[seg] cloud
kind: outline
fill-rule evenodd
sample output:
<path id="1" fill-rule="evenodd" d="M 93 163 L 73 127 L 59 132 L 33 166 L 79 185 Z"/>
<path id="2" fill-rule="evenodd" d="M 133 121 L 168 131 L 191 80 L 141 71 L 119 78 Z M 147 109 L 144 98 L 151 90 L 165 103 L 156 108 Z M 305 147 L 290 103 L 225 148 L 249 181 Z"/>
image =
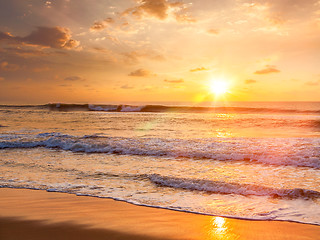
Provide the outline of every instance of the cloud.
<path id="1" fill-rule="evenodd" d="M 266 65 L 264 69 L 258 70 L 255 72 L 253 73 L 258 74 L 267 74 L 274 73 L 278 73 L 281 71 L 277 69 L 276 66 L 270 65 Z"/>
<path id="2" fill-rule="evenodd" d="M 260 15 L 265 17 L 271 24 L 276 25 L 281 25 L 289 21 L 297 21 L 312 17 L 313 17 L 315 12 L 319 9 L 319 0 L 304 0 L 306 1 L 298 0 L 287 0 L 283 1 L 275 0 L 255 0 L 251 1 L 243 0 L 243 4 L 249 9 L 259 11 Z"/>
<path id="3" fill-rule="evenodd" d="M 209 29 L 208 28 L 207 33 L 214 35 L 215 35 L 219 34 L 219 30 L 215 29 Z"/>
<path id="4" fill-rule="evenodd" d="M 4 48 L 5 51 L 12 54 L 27 58 L 28 57 L 40 56 L 44 56 L 49 55 L 54 53 L 50 53 L 46 52 L 36 49 L 32 48 L 32 49 L 21 48 L 23 47 L 19 46 L 17 47 L 12 47 Z"/>
<path id="5" fill-rule="evenodd" d="M 58 86 L 63 87 L 71 87 L 73 85 L 69 84 L 61 84 Z"/>
<path id="6" fill-rule="evenodd" d="M 175 18 L 177 22 L 195 22 L 195 19 L 189 16 L 186 12 L 188 8 L 183 2 L 169 2 L 166 0 L 139 0 L 137 6 L 130 8 L 126 9 L 121 15 L 123 16 L 130 15 L 138 19 L 141 19 L 145 17 L 152 17 L 160 20 L 164 20 L 168 18 L 170 14 Z"/>
<path id="7" fill-rule="evenodd" d="M 252 79 L 249 79 L 245 80 L 245 83 L 248 84 L 253 84 L 257 82 L 257 81 Z"/>
<path id="8" fill-rule="evenodd" d="M 20 67 L 16 64 L 11 64 L 5 61 L 4 61 L 0 63 L 0 71 L 17 71 L 19 68 Z"/>
<path id="9" fill-rule="evenodd" d="M 165 59 L 165 57 L 157 52 L 152 50 L 145 50 L 141 51 L 134 51 L 122 53 L 122 54 L 125 58 L 125 61 L 131 64 L 135 64 L 139 62 L 141 58 L 146 58 L 151 60 L 160 61 L 164 61 Z"/>
<path id="10" fill-rule="evenodd" d="M 69 81 L 84 81 L 85 79 L 78 76 L 70 76 L 65 78 L 64 79 L 64 80 Z"/>
<path id="11" fill-rule="evenodd" d="M 126 89 L 133 89 L 133 87 L 132 86 L 124 85 L 119 88 Z"/>
<path id="12" fill-rule="evenodd" d="M 3 81 L 4 79 L 4 77 L 0 77 L 0 81 Z"/>
<path id="13" fill-rule="evenodd" d="M 14 36 L 9 33 L 5 32 L 0 32 L 0 41 L 4 40 L 12 44 L 33 45 L 44 47 L 54 48 L 59 49 L 73 49 L 79 46 L 80 42 L 75 40 L 71 39 L 71 34 L 69 29 L 57 26 L 58 27 L 39 27 L 28 35 L 24 37 Z"/>
<path id="14" fill-rule="evenodd" d="M 185 81 L 183 79 L 171 80 L 169 80 L 165 79 L 164 82 L 173 83 L 182 83 Z"/>
<path id="15" fill-rule="evenodd" d="M 167 19 L 173 19 L 179 23 L 193 23 L 197 21 L 194 18 L 190 16 L 188 12 L 190 4 L 184 4 L 181 0 L 174 2 L 170 2 L 167 0 L 135 0 L 136 6 L 128 8 L 121 12 L 114 13 L 114 18 L 109 17 L 103 20 L 94 22 L 90 29 L 91 32 L 95 32 L 103 30 L 112 24 L 109 34 L 114 30 L 122 32 L 132 33 L 136 33 L 138 30 L 131 24 L 127 20 L 126 16 L 130 16 L 138 20 L 142 20 L 146 18 L 152 18 L 163 21 Z"/>
<path id="16" fill-rule="evenodd" d="M 36 67 L 31 70 L 34 72 L 41 72 L 48 71 L 51 69 L 49 67 L 45 66 L 43 67 Z"/>
<path id="17" fill-rule="evenodd" d="M 262 2 L 267 2 L 269 5 L 271 11 L 275 14 L 281 14 L 282 16 L 291 17 L 289 16 L 295 17 L 299 14 L 300 16 L 304 11 L 306 14 L 310 14 L 310 12 L 314 11 L 317 9 L 317 5 L 319 5 L 319 1 L 317 0 L 309 0 L 305 1 L 297 0 L 288 0 L 284 1 L 272 0 L 265 1 L 261 0 L 256 0 Z"/>
<path id="18" fill-rule="evenodd" d="M 46 1 L 45 4 L 46 9 L 47 8 L 51 8 L 53 6 L 51 4 L 53 3 L 50 1 Z"/>
<path id="19" fill-rule="evenodd" d="M 195 18 L 192 17 L 187 14 L 182 13 L 179 11 L 180 12 L 175 12 L 174 15 L 177 22 L 182 23 L 193 23 L 197 22 Z"/>
<path id="20" fill-rule="evenodd" d="M 142 88 L 139 90 L 144 92 L 147 91 L 148 92 L 157 90 L 159 88 L 156 86 L 146 86 Z"/>
<path id="21" fill-rule="evenodd" d="M 210 69 L 204 67 L 200 67 L 192 69 L 188 70 L 191 72 L 207 71 Z"/>
<path id="22" fill-rule="evenodd" d="M 93 22 L 95 23 L 90 27 L 91 32 L 92 31 L 100 31 L 104 29 L 109 25 L 107 24 L 111 24 L 115 22 L 114 19 L 113 19 L 109 17 L 104 20 L 100 21 Z"/>
<path id="23" fill-rule="evenodd" d="M 306 82 L 306 85 L 311 86 L 316 86 L 320 85 L 320 80 L 316 81 L 312 81 Z"/>
<path id="24" fill-rule="evenodd" d="M 157 75 L 152 73 L 148 70 L 144 69 L 138 69 L 128 74 L 128 76 L 140 77 L 144 77 L 155 76 Z"/>
<path id="25" fill-rule="evenodd" d="M 0 41 L 3 40 L 9 40 L 13 38 L 13 36 L 8 32 L 0 32 Z"/>

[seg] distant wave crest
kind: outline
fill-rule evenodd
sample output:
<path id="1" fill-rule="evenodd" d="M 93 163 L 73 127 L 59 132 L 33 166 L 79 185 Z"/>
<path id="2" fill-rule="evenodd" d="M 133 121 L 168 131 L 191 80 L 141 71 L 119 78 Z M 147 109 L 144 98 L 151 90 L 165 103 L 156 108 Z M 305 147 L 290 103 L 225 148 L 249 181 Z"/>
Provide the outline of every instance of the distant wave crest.
<path id="1" fill-rule="evenodd" d="M 209 107 L 187 106 L 176 106 L 154 105 L 141 105 L 143 106 L 126 105 L 122 104 L 118 105 L 112 105 L 90 104 L 76 104 L 54 103 L 50 103 L 43 105 L 27 105 L 23 106 L 1 105 L 1 107 L 10 108 L 35 108 L 48 109 L 52 111 L 92 111 L 115 112 L 151 112 L 155 113 L 160 112 L 168 112 L 191 113 L 232 113 L 255 114 L 263 113 L 268 114 L 316 114 L 316 115 L 320 114 L 320 109 L 305 110 L 293 109 L 272 108 L 262 107 Z"/>
<path id="2" fill-rule="evenodd" d="M 92 111 L 120 112 L 174 112 L 197 113 L 213 112 L 226 113 L 268 113 L 272 114 L 281 113 L 298 114 L 296 113 L 309 114 L 320 114 L 320 110 L 305 110 L 287 109 L 265 108 L 243 107 L 201 107 L 175 106 L 153 105 L 144 105 L 140 106 L 126 105 L 108 105 L 78 104 L 48 104 L 43 106 L 50 108 L 48 109 L 52 110 L 69 111 L 75 110 Z"/>

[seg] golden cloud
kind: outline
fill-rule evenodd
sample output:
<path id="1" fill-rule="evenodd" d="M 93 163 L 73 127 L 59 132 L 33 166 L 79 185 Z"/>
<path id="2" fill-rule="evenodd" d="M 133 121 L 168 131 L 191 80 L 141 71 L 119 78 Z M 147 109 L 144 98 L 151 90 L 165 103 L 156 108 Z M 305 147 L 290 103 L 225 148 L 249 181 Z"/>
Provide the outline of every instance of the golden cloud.
<path id="1" fill-rule="evenodd" d="M 248 84 L 253 84 L 257 82 L 257 81 L 252 79 L 249 79 L 245 80 L 245 83 Z"/>
<path id="2" fill-rule="evenodd" d="M 93 26 L 90 27 L 90 30 L 93 31 L 100 31 L 106 28 L 108 24 L 110 24 L 114 23 L 114 20 L 111 18 L 109 17 L 104 20 L 100 21 L 98 21 L 94 22 Z"/>
<path id="3" fill-rule="evenodd" d="M 192 69 L 188 70 L 191 72 L 207 71 L 210 69 L 204 67 L 200 67 Z"/>
<path id="4" fill-rule="evenodd" d="M 173 83 L 182 83 L 185 81 L 183 79 L 171 80 L 169 80 L 165 79 L 164 82 Z"/>
<path id="5" fill-rule="evenodd" d="M 135 51 L 125 52 L 121 54 L 125 57 L 125 61 L 129 63 L 130 64 L 134 64 L 138 63 L 141 58 L 146 58 L 151 60 L 160 61 L 164 61 L 165 59 L 165 57 L 157 52 L 152 50 L 144 50 L 140 51 Z"/>
<path id="6" fill-rule="evenodd" d="M 148 70 L 144 69 L 138 69 L 128 74 L 128 76 L 141 77 L 146 77 L 155 76 L 157 75 L 153 73 Z"/>
<path id="7" fill-rule="evenodd" d="M 281 71 L 277 69 L 276 66 L 270 65 L 266 65 L 264 69 L 258 70 L 255 72 L 253 73 L 258 74 L 267 74 L 274 73 L 278 73 Z"/>
<path id="8" fill-rule="evenodd" d="M 138 6 L 126 9 L 121 15 L 123 16 L 127 15 L 131 15 L 139 19 L 141 19 L 145 17 L 152 17 L 156 18 L 160 20 L 165 20 L 172 13 L 174 18 L 179 22 L 196 22 L 194 21 L 196 20 L 189 16 L 185 13 L 187 9 L 187 8 L 183 2 L 175 2 L 171 3 L 166 0 L 140 0 L 142 1 L 138 1 Z"/>
<path id="9" fill-rule="evenodd" d="M 208 28 L 207 33 L 215 35 L 219 34 L 219 30 L 215 29 L 209 29 Z"/>
<path id="10" fill-rule="evenodd" d="M 316 86 L 320 85 L 320 80 L 316 81 L 310 81 L 306 83 L 306 85 L 311 86 Z"/>
<path id="11" fill-rule="evenodd" d="M 71 76 L 64 78 L 64 80 L 69 81 L 84 81 L 85 79 L 81 77 L 77 76 Z"/>

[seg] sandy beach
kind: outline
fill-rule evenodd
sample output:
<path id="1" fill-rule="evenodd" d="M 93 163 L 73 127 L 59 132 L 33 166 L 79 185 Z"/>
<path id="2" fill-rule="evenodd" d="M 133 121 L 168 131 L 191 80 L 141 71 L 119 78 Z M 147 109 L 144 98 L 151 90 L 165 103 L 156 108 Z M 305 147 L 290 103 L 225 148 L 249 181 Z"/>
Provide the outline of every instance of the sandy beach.
<path id="1" fill-rule="evenodd" d="M 15 239 L 257 239 L 313 239 L 320 239 L 320 227 L 313 225 L 274 221 L 251 221 L 201 215 L 135 205 L 115 200 L 73 195 L 64 193 L 49 192 L 38 190 L 17 189 L 1 188 L 0 193 L 0 239 L 10 240 Z"/>

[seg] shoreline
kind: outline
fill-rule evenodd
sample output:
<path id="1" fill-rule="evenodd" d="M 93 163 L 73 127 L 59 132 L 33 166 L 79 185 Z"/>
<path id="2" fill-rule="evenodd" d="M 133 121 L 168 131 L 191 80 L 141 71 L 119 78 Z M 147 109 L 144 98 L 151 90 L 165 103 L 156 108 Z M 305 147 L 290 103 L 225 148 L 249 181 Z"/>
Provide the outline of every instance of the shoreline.
<path id="1" fill-rule="evenodd" d="M 80 197 L 87 197 L 92 198 L 105 199 L 113 201 L 122 202 L 126 204 L 129 204 L 140 207 L 144 207 L 157 209 L 173 211 L 185 213 L 189 214 L 193 214 L 212 217 L 220 217 L 224 218 L 237 220 L 252 221 L 263 221 L 270 222 L 268 221 L 277 222 L 283 222 L 294 223 L 318 226 L 320 227 L 320 224 L 304 222 L 301 222 L 292 220 L 270 219 L 257 219 L 241 217 L 230 216 L 220 215 L 216 215 L 198 212 L 194 212 L 186 210 L 181 210 L 172 208 L 168 208 L 159 206 L 147 205 L 135 203 L 128 201 L 110 197 L 92 196 L 93 195 L 80 194 L 65 192 L 54 191 L 43 189 L 26 188 L 22 187 L 0 187 L 0 191 L 2 189 L 20 189 L 25 190 L 40 191 L 44 191 L 50 193 L 59 193 L 72 195 Z"/>
<path id="2" fill-rule="evenodd" d="M 71 194 L 38 190 L 10 188 L 0 188 L 0 239 L 12 240 L 17 239 L 135 239 L 247 239 L 320 239 L 320 226 L 311 224 L 285 221 L 259 220 L 247 220 L 214 216 L 153 207 L 141 206 L 113 199 L 84 196 L 79 196 Z"/>

